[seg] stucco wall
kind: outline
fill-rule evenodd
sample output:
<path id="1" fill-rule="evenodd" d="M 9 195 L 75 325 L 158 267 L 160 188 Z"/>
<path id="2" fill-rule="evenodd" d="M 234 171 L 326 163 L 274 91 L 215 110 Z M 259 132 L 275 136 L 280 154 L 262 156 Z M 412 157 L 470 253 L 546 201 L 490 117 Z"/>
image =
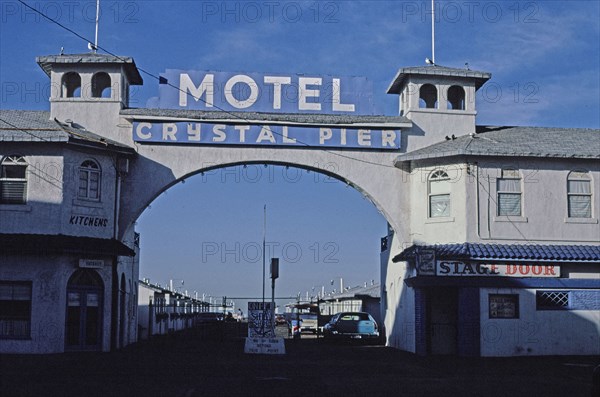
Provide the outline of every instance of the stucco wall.
<path id="1" fill-rule="evenodd" d="M 538 243 L 558 244 L 581 243 L 587 244 L 600 242 L 600 225 L 598 221 L 600 210 L 600 195 L 597 190 L 600 179 L 600 164 L 595 160 L 511 158 L 478 158 L 479 169 L 477 177 L 477 167 L 473 167 L 474 175 L 466 179 L 469 199 L 472 205 L 467 217 L 469 233 L 467 237 L 469 241 L 480 242 L 504 242 L 509 241 L 530 243 L 534 241 Z M 522 217 L 505 217 L 497 216 L 497 180 L 502 169 L 512 167 L 519 170 L 522 180 Z M 592 218 L 567 218 L 567 178 L 570 170 L 587 170 L 592 181 Z M 479 206 L 479 220 L 476 214 Z"/>
<path id="2" fill-rule="evenodd" d="M 0 280 L 7 281 L 32 281 L 31 322 L 31 339 L 0 339 L 0 350 L 4 353 L 16 353 L 39 354 L 64 352 L 65 348 L 66 293 L 68 280 L 78 267 L 78 257 L 53 255 L 41 256 L 30 256 L 0 255 Z M 110 276 L 110 260 L 103 257 L 105 264 L 104 269 L 96 269 L 104 285 L 103 312 L 102 349 L 107 352 L 110 347 L 110 295 L 111 291 Z"/>
<path id="3" fill-rule="evenodd" d="M 553 355 L 600 355 L 600 310 L 536 310 L 536 291 L 532 289 L 503 289 L 481 288 L 480 292 L 481 308 L 481 356 L 488 356 Z M 517 294 L 519 298 L 519 319 L 489 319 L 489 294 Z"/>
<path id="4" fill-rule="evenodd" d="M 383 319 L 387 340 L 386 345 L 411 352 L 415 352 L 415 321 L 414 290 L 404 283 L 404 279 L 414 272 L 406 262 L 393 263 L 391 260 L 395 254 L 402 250 L 402 243 L 393 234 L 388 237 L 388 244 L 389 250 L 382 252 L 381 257 L 381 283 L 383 291 L 381 301 L 381 307 Z"/>
<path id="5" fill-rule="evenodd" d="M 16 145 L 1 145 L 0 156 L 15 154 L 22 155 L 28 163 L 27 172 L 27 202 L 23 205 L 0 205 L 0 233 L 58 234 L 105 238 L 111 238 L 114 233 L 115 182 L 116 172 L 112 158 L 100 152 L 82 152 L 63 148 L 55 144 L 38 143 L 32 144 L 22 144 Z M 79 166 L 87 159 L 96 161 L 101 169 L 102 175 L 99 201 L 77 199 L 79 180 Z"/>

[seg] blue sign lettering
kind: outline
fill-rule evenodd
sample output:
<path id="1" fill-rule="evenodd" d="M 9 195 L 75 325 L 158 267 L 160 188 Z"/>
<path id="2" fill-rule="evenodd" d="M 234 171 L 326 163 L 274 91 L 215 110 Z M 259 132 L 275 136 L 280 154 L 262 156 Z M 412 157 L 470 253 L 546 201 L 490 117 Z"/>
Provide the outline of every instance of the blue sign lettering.
<path id="1" fill-rule="evenodd" d="M 371 115 L 375 114 L 372 83 L 363 77 L 344 77 L 270 74 L 199 71 L 185 71 L 168 69 L 160 78 L 158 108 L 224 111 L 244 111 L 267 112 Z"/>
<path id="2" fill-rule="evenodd" d="M 354 129 L 335 127 L 316 127 L 273 125 L 241 124 L 224 124 L 197 122 L 145 122 L 135 121 L 133 125 L 133 139 L 137 142 L 171 143 L 184 144 L 210 144 L 233 145 L 323 147 L 371 149 L 383 149 L 392 150 L 399 149 L 401 143 L 399 130 L 382 129 Z"/>

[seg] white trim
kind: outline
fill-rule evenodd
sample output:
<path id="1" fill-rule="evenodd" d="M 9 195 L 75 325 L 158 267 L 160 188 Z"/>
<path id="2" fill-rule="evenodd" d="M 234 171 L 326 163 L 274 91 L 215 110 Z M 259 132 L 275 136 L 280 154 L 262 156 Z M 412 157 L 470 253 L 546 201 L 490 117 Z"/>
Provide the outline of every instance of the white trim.
<path id="1" fill-rule="evenodd" d="M 393 128 L 408 128 L 412 127 L 412 123 L 400 122 L 402 123 L 391 123 L 387 122 L 383 123 L 324 123 L 314 122 L 308 123 L 304 122 L 284 121 L 262 120 L 240 118 L 226 119 L 221 119 L 207 118 L 203 119 L 184 117 L 164 116 L 121 115 L 124 119 L 139 120 L 150 120 L 167 121 L 190 122 L 219 123 L 241 124 L 239 123 L 265 125 L 293 125 L 311 127 L 316 126 L 320 126 L 347 128 L 370 128 L 374 129 Z M 226 113 L 233 113 L 231 112 L 223 112 Z"/>

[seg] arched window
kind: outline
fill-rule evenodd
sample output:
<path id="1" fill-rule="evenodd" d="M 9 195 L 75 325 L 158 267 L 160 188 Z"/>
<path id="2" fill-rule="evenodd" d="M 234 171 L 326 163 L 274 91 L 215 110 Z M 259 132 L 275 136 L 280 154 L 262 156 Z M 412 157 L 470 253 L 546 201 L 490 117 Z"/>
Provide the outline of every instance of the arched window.
<path id="1" fill-rule="evenodd" d="M 26 204 L 27 187 L 27 163 L 24 158 L 24 157 L 16 155 L 9 155 L 4 158 L 0 164 L 0 204 Z"/>
<path id="2" fill-rule="evenodd" d="M 111 78 L 107 73 L 103 72 L 97 72 L 92 77 L 92 97 L 97 98 L 111 98 Z"/>
<path id="3" fill-rule="evenodd" d="M 569 173 L 567 183 L 568 216 L 571 218 L 592 218 L 592 198 L 591 179 L 589 173 L 582 171 L 574 171 Z"/>
<path id="4" fill-rule="evenodd" d="M 75 72 L 68 72 L 63 75 L 62 80 L 62 97 L 66 98 L 81 97 L 81 78 L 79 74 Z"/>
<path id="5" fill-rule="evenodd" d="M 78 198 L 90 200 L 100 200 L 101 172 L 99 165 L 94 160 L 85 160 L 79 168 L 79 179 Z"/>
<path id="6" fill-rule="evenodd" d="M 460 86 L 452 85 L 448 90 L 448 103 L 447 108 L 454 110 L 465 110 L 465 93 L 464 89 Z"/>
<path id="7" fill-rule="evenodd" d="M 450 217 L 450 179 L 447 173 L 442 170 L 436 170 L 430 174 L 428 186 L 429 206 L 429 217 Z"/>
<path id="8" fill-rule="evenodd" d="M 419 101 L 419 108 L 437 108 L 438 99 L 437 94 L 437 90 L 435 86 L 431 84 L 425 84 L 420 87 L 419 96 L 420 94 Z"/>
<path id="9" fill-rule="evenodd" d="M 102 343 L 102 333 L 103 317 L 102 313 L 103 297 L 103 283 L 97 272 L 91 269 L 79 269 L 69 278 L 67 286 L 67 304 L 65 344 L 67 349 L 72 350 L 99 350 Z"/>
<path id="10" fill-rule="evenodd" d="M 501 178 L 497 178 L 497 216 L 521 216 L 522 210 L 521 178 L 518 170 L 510 169 L 502 169 Z"/>

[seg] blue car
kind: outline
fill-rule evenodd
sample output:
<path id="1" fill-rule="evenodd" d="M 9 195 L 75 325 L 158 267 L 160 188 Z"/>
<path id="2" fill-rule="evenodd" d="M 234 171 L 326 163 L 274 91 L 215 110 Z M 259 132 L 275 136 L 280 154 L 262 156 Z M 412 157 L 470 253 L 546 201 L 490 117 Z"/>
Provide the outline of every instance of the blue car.
<path id="1" fill-rule="evenodd" d="M 323 335 L 325 338 L 336 339 L 375 339 L 379 338 L 379 330 L 376 322 L 370 314 L 365 312 L 342 312 L 334 315 L 328 323 L 323 328 Z"/>

